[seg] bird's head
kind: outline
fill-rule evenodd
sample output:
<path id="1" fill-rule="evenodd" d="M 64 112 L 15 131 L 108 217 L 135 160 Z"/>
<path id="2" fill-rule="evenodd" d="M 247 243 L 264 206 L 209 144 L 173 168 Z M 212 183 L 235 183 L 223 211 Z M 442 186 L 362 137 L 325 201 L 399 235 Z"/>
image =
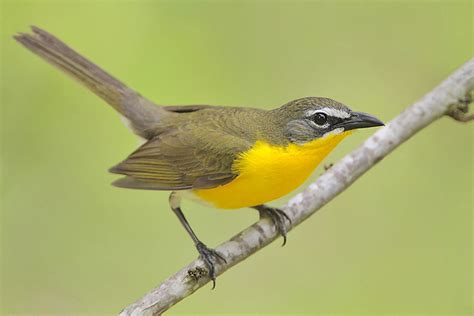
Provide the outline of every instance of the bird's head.
<path id="1" fill-rule="evenodd" d="M 284 134 L 291 142 L 301 144 L 332 134 L 339 134 L 351 130 L 385 125 L 384 123 L 372 115 L 360 112 L 354 112 L 345 105 L 332 99 L 320 97 L 307 97 L 292 101 L 275 110 L 283 121 L 285 125 Z"/>

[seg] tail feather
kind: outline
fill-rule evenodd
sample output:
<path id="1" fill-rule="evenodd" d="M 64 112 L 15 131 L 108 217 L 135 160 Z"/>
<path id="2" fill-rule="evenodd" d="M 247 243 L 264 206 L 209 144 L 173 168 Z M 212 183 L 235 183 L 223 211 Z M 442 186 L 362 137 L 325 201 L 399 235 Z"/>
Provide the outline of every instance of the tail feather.
<path id="1" fill-rule="evenodd" d="M 28 49 L 48 62 L 74 78 L 104 100 L 109 104 L 129 121 L 132 129 L 136 134 L 147 139 L 153 135 L 148 135 L 150 128 L 156 125 L 166 111 L 161 107 L 156 105 L 125 85 L 102 69 L 76 52 L 54 36 L 37 27 L 32 26 L 32 34 L 21 33 L 13 37 Z"/>

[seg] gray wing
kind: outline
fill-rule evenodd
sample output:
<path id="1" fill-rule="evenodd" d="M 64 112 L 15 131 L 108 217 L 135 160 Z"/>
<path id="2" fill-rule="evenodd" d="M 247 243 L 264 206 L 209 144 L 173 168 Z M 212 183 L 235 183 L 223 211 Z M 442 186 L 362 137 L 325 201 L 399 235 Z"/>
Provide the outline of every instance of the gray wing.
<path id="1" fill-rule="evenodd" d="M 232 165 L 238 154 L 249 149 L 253 145 L 239 137 L 211 129 L 201 128 L 197 134 L 194 129 L 185 127 L 176 128 L 155 137 L 140 147 L 125 160 L 109 170 L 113 172 L 127 176 L 116 181 L 112 184 L 119 187 L 141 189 L 168 190 L 178 190 L 212 188 L 225 184 L 233 180 L 238 174 L 232 169 Z"/>

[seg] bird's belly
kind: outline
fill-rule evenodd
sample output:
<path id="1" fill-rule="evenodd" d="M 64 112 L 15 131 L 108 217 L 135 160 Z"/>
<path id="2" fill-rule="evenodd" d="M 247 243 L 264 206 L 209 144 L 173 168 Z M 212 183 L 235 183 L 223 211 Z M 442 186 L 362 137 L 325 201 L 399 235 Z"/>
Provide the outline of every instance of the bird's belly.
<path id="1" fill-rule="evenodd" d="M 263 204 L 283 196 L 297 188 L 308 178 L 317 166 L 329 153 L 348 133 L 343 133 L 335 135 L 330 135 L 303 145 L 291 144 L 285 147 L 274 146 L 259 141 L 248 151 L 242 154 L 236 161 L 233 167 L 239 174 L 232 182 L 215 188 L 196 190 L 192 191 L 198 197 L 218 208 L 233 209 Z"/>

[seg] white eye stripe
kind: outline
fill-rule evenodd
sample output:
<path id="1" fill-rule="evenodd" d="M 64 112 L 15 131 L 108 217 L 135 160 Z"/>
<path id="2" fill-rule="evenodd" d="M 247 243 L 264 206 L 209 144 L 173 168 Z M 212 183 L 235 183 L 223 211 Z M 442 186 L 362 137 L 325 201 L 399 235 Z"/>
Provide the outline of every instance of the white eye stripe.
<path id="1" fill-rule="evenodd" d="M 310 110 L 306 112 L 307 117 L 308 116 L 311 116 L 319 112 L 322 112 L 328 115 L 329 116 L 336 117 L 344 119 L 348 118 L 352 115 L 351 114 L 345 111 L 333 108 L 321 108 L 323 109 L 314 110 Z"/>

